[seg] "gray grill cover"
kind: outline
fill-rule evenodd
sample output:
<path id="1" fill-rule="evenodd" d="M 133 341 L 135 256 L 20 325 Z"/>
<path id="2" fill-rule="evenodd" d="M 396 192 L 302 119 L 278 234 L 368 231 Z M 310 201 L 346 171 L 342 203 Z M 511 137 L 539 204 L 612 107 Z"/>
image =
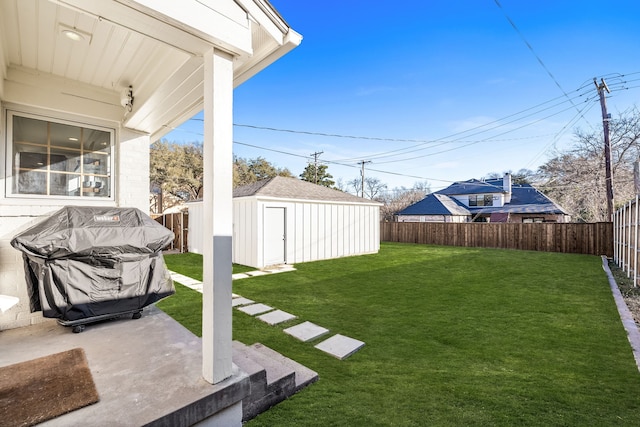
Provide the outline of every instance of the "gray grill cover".
<path id="1" fill-rule="evenodd" d="M 70 321 L 137 310 L 173 294 L 175 290 L 161 252 L 174 238 L 173 233 L 136 208 L 86 207 L 68 206 L 56 212 L 39 223 L 14 237 L 11 243 L 13 247 L 23 252 L 26 276 L 32 312 L 42 310 L 45 317 L 52 317 Z"/>

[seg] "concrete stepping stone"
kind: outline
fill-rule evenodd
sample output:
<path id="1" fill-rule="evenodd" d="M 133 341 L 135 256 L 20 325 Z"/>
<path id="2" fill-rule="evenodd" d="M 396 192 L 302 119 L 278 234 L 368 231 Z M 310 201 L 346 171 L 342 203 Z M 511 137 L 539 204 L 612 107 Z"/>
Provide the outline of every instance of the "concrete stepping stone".
<path id="1" fill-rule="evenodd" d="M 237 309 L 247 314 L 254 316 L 258 314 L 260 314 L 273 310 L 273 308 L 264 304 L 255 304 L 243 306 L 242 306 Z"/>
<path id="2" fill-rule="evenodd" d="M 256 317 L 260 320 L 269 324 L 270 325 L 274 325 L 297 318 L 297 316 L 291 314 L 280 310 L 276 310 Z"/>
<path id="3" fill-rule="evenodd" d="M 232 301 L 232 307 L 235 307 L 245 305 L 253 304 L 256 301 L 251 300 L 247 298 L 241 297 L 237 297 L 239 298 L 233 298 Z"/>
<path id="4" fill-rule="evenodd" d="M 200 285 L 203 283 L 202 282 L 181 274 L 173 272 L 170 272 L 171 279 L 183 285 L 190 287 L 196 285 Z"/>
<path id="5" fill-rule="evenodd" d="M 257 271 L 251 271 L 244 274 L 246 274 L 253 277 L 256 276 L 260 276 L 269 274 L 268 272 L 259 270 L 255 270 Z"/>
<path id="6" fill-rule="evenodd" d="M 284 266 L 279 266 L 263 270 L 270 273 L 278 273 L 294 271 L 296 270 L 293 266 L 283 265 Z"/>
<path id="7" fill-rule="evenodd" d="M 302 323 L 283 330 L 284 332 L 290 335 L 303 342 L 307 342 L 316 339 L 326 334 L 330 331 L 325 328 L 308 321 Z"/>
<path id="8" fill-rule="evenodd" d="M 237 274 L 232 274 L 232 280 L 242 279 L 251 277 L 244 273 L 235 273 Z"/>
<path id="9" fill-rule="evenodd" d="M 316 345 L 315 348 L 325 352 L 341 360 L 345 359 L 357 351 L 365 345 L 365 343 L 361 341 L 345 336 L 337 334 Z"/>

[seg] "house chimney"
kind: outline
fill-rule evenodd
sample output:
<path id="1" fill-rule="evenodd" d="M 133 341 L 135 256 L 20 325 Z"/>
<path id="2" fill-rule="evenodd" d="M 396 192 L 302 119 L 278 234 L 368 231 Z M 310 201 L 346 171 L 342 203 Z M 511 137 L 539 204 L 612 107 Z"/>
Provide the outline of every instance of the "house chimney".
<path id="1" fill-rule="evenodd" d="M 506 196 L 505 197 L 505 203 L 510 203 L 512 195 L 512 178 L 510 173 L 505 173 L 503 179 L 503 188 L 505 192 L 507 192 Z"/>

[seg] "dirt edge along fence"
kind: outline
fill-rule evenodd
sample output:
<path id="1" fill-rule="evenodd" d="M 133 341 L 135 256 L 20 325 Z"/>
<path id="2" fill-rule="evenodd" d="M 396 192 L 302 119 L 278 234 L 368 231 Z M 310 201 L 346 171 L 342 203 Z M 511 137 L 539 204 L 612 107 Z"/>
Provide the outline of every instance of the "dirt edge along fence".
<path id="1" fill-rule="evenodd" d="M 381 241 L 440 245 L 512 249 L 585 254 L 613 256 L 613 229 L 612 222 L 584 223 L 480 223 L 390 222 L 381 224 Z"/>
<path id="2" fill-rule="evenodd" d="M 188 252 L 188 226 L 189 220 L 187 212 L 182 212 L 178 213 L 172 213 L 152 215 L 152 218 L 157 222 L 174 232 L 174 241 L 164 250 L 174 250 L 181 253 Z"/>
<path id="3" fill-rule="evenodd" d="M 640 275 L 638 271 L 639 252 L 639 200 L 637 195 L 635 198 L 629 201 L 615 212 L 613 217 L 614 243 L 614 250 L 613 259 L 617 266 L 626 272 L 628 278 L 633 278 L 634 286 L 638 286 Z"/>

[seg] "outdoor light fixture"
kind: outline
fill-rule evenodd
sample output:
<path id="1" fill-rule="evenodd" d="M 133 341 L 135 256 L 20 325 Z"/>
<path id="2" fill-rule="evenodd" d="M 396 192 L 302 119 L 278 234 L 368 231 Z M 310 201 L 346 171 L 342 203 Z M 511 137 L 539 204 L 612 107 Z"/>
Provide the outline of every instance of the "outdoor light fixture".
<path id="1" fill-rule="evenodd" d="M 92 34 L 79 30 L 74 27 L 71 27 L 64 24 L 58 23 L 58 29 L 59 33 L 65 38 L 78 43 L 90 44 L 91 38 L 92 38 Z"/>
<path id="2" fill-rule="evenodd" d="M 84 36 L 81 34 L 73 30 L 67 29 L 66 29 L 62 31 L 62 34 L 68 38 L 74 41 L 80 41 L 84 40 Z"/>
<path id="3" fill-rule="evenodd" d="M 121 104 L 125 109 L 127 112 L 131 112 L 133 107 L 134 98 L 131 84 L 122 92 L 121 97 Z"/>

